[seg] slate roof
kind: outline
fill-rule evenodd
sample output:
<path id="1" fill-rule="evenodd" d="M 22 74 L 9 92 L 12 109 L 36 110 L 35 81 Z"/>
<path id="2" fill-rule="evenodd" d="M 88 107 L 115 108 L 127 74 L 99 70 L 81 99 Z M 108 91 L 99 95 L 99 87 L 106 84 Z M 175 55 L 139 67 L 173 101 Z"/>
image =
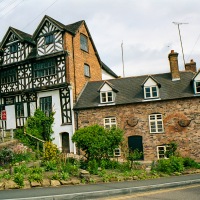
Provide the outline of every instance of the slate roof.
<path id="1" fill-rule="evenodd" d="M 159 91 L 161 101 L 164 100 L 178 99 L 190 97 L 195 97 L 194 93 L 193 88 L 191 81 L 194 76 L 194 73 L 185 71 L 180 73 L 181 80 L 176 81 L 172 81 L 171 77 L 171 73 L 167 73 L 151 75 L 154 78 L 161 84 Z M 114 79 L 108 80 L 119 92 L 116 94 L 115 105 L 129 104 L 146 102 L 148 102 L 144 100 L 144 94 L 142 84 L 149 75 L 145 75 L 143 76 L 133 77 Z M 79 109 L 83 109 L 92 108 L 103 106 L 103 104 L 100 104 L 100 94 L 98 90 L 104 81 L 98 81 L 94 82 L 88 82 L 81 94 L 74 108 L 75 110 Z M 109 103 L 104 106 L 109 106 Z"/>
<path id="2" fill-rule="evenodd" d="M 101 62 L 102 66 L 103 71 L 104 70 L 109 74 L 116 78 L 120 77 L 116 75 L 105 63 Z"/>

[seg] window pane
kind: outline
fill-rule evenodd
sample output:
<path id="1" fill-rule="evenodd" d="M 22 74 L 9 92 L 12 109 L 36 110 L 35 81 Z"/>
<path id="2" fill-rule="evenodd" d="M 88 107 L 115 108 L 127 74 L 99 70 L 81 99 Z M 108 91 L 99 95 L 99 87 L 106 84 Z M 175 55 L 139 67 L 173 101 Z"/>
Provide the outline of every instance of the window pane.
<path id="1" fill-rule="evenodd" d="M 108 94 L 108 102 L 109 102 L 113 101 L 112 94 L 114 93 L 111 92 L 106 93 Z"/>
<path id="2" fill-rule="evenodd" d="M 88 52 L 88 46 L 87 37 L 82 34 L 80 36 L 80 41 L 81 49 Z"/>
<path id="3" fill-rule="evenodd" d="M 89 66 L 85 64 L 84 67 L 84 75 L 88 77 L 90 77 L 90 67 Z"/>
<path id="4" fill-rule="evenodd" d="M 196 89 L 197 93 L 200 93 L 200 82 L 196 82 Z"/>

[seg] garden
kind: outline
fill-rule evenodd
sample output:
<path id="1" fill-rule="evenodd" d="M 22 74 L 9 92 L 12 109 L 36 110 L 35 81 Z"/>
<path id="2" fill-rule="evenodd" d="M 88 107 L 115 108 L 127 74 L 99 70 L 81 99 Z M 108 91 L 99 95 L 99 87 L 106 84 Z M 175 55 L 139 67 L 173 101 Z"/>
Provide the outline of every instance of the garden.
<path id="1" fill-rule="evenodd" d="M 19 141 L 16 145 L 9 147 L 5 147 L 0 150 L 0 190 L 7 189 L 21 188 L 42 187 L 82 184 L 92 184 L 101 182 L 124 181 L 133 180 L 150 179 L 174 175 L 179 175 L 189 173 L 200 173 L 200 164 L 196 162 L 192 159 L 187 157 L 181 157 L 177 151 L 178 145 L 174 142 L 170 142 L 166 156 L 169 159 L 162 159 L 153 162 L 147 165 L 140 161 L 142 154 L 138 150 L 125 152 L 123 161 L 118 161 L 113 155 L 114 149 L 120 146 L 123 146 L 123 131 L 117 128 L 105 129 L 101 126 L 95 125 L 82 128 L 76 131 L 72 138 L 79 150 L 86 154 L 83 156 L 71 156 L 68 154 L 60 152 L 55 144 L 53 144 L 51 136 L 52 132 L 51 126 L 53 122 L 53 115 L 48 118 L 38 109 L 33 116 L 28 120 L 24 130 L 20 129 L 16 131 L 15 136 Z M 38 151 L 38 146 L 34 140 L 26 135 L 30 133 L 44 142 L 44 146 L 40 145 Z"/>

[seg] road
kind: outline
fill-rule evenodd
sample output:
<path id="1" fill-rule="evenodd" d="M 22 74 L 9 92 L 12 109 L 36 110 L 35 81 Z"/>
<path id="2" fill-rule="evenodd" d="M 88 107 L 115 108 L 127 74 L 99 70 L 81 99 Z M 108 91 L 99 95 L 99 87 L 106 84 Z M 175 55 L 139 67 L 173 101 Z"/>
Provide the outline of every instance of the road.
<path id="1" fill-rule="evenodd" d="M 145 192 L 128 195 L 123 195 L 115 197 L 104 198 L 98 199 L 101 200 L 199 200 L 200 198 L 200 185 L 192 185 L 188 186 L 175 188 L 165 189 L 148 192 Z"/>

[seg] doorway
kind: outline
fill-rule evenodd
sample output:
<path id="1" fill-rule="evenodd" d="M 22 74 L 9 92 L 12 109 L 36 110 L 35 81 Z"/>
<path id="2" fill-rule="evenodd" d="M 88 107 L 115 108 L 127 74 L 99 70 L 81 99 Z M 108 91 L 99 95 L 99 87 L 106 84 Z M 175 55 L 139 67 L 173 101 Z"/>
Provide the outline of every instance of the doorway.
<path id="1" fill-rule="evenodd" d="M 62 135 L 62 152 L 65 153 L 70 153 L 70 148 L 69 137 L 69 133 L 65 132 L 63 132 Z"/>

